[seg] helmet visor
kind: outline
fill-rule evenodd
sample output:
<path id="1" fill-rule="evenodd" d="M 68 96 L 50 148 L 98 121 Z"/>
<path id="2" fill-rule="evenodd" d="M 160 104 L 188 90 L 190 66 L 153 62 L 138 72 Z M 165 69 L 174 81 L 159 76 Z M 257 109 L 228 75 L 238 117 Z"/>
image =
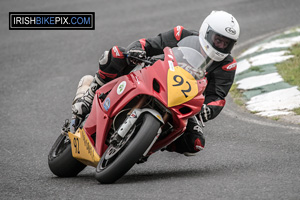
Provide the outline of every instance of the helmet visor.
<path id="1" fill-rule="evenodd" d="M 237 41 L 230 38 L 224 36 L 220 34 L 215 31 L 209 26 L 206 33 L 205 38 L 212 46 L 214 48 L 218 51 L 225 54 L 230 53 L 233 47 L 236 42 Z"/>

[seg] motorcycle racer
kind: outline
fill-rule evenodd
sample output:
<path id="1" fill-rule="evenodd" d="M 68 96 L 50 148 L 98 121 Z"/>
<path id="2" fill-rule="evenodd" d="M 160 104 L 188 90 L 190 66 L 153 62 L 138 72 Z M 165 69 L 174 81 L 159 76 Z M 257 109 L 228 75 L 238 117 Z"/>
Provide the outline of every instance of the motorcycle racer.
<path id="1" fill-rule="evenodd" d="M 139 61 L 133 59 L 129 59 L 126 55 L 142 58 L 146 56 L 153 56 L 162 54 L 165 47 L 176 47 L 180 45 L 184 38 L 197 36 L 197 41 L 192 44 L 184 44 L 187 46 L 191 46 L 199 51 L 204 51 L 207 56 L 212 62 L 206 71 L 206 78 L 208 83 L 205 92 L 205 101 L 200 114 L 204 122 L 215 118 L 221 111 L 225 105 L 225 99 L 234 80 L 235 72 L 237 66 L 234 58 L 230 55 L 231 51 L 239 36 L 240 30 L 237 20 L 230 14 L 224 11 L 212 11 L 204 20 L 199 31 L 195 31 L 186 29 L 182 26 L 177 26 L 169 31 L 158 34 L 156 37 L 138 40 L 132 43 L 126 48 L 117 46 L 113 46 L 109 51 L 105 51 L 99 60 L 99 69 L 95 76 L 84 76 L 79 83 L 77 92 L 73 102 L 72 110 L 74 118 L 78 121 L 82 119 L 90 112 L 92 103 L 96 90 L 108 82 L 116 78 L 129 73 Z M 167 147 L 167 151 L 173 151 L 187 155 L 193 155 L 203 149 L 205 145 L 205 141 L 202 129 L 196 117 L 189 118 L 185 133 L 175 141 Z"/>

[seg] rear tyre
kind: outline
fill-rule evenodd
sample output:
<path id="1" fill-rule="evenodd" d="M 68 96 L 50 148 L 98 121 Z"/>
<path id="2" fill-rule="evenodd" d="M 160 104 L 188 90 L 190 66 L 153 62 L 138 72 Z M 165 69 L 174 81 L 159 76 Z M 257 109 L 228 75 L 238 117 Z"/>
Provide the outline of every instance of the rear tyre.
<path id="1" fill-rule="evenodd" d="M 73 177 L 83 170 L 86 166 L 77 160 L 72 156 L 71 144 L 69 139 L 68 137 L 64 135 L 60 135 L 52 147 L 49 153 L 48 158 L 48 163 L 49 167 L 53 174 L 60 177 Z"/>
<path id="2" fill-rule="evenodd" d="M 123 176 L 143 155 L 150 145 L 156 136 L 161 123 L 152 115 L 148 113 L 146 113 L 138 119 L 135 125 L 129 132 L 126 137 L 118 144 L 118 148 L 116 148 L 116 145 L 110 145 L 101 157 L 100 161 L 97 166 L 95 176 L 98 181 L 105 184 L 113 183 Z"/>

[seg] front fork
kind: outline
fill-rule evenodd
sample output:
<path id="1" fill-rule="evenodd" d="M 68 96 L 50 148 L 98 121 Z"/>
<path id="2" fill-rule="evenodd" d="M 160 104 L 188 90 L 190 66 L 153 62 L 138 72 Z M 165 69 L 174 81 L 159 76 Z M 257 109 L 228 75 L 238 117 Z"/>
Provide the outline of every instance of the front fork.
<path id="1" fill-rule="evenodd" d="M 117 145 L 126 135 L 133 127 L 139 117 L 144 113 L 146 113 L 146 112 L 151 114 L 156 118 L 163 124 L 164 124 L 164 121 L 165 115 L 164 118 L 160 115 L 160 113 L 153 109 L 147 108 L 142 108 L 142 107 L 145 103 L 147 99 L 147 96 L 143 96 L 138 102 L 130 111 L 128 114 L 128 116 L 123 123 L 118 129 L 112 136 L 110 140 L 110 143 L 113 145 Z M 152 146 L 155 142 L 161 132 L 161 128 L 158 132 L 158 136 L 154 138 L 156 138 L 152 143 L 150 146 Z"/>

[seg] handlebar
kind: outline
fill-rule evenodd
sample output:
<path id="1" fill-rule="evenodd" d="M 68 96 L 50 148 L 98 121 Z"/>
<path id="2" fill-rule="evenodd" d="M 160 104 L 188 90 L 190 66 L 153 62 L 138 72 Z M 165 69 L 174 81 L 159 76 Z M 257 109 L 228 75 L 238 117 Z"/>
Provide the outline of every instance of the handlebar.
<path id="1" fill-rule="evenodd" d="M 137 57 L 131 56 L 128 54 L 124 53 L 123 55 L 127 58 L 129 59 L 130 58 L 140 61 L 148 65 L 153 65 L 156 60 L 154 60 L 150 57 L 146 57 L 145 59 Z"/>

